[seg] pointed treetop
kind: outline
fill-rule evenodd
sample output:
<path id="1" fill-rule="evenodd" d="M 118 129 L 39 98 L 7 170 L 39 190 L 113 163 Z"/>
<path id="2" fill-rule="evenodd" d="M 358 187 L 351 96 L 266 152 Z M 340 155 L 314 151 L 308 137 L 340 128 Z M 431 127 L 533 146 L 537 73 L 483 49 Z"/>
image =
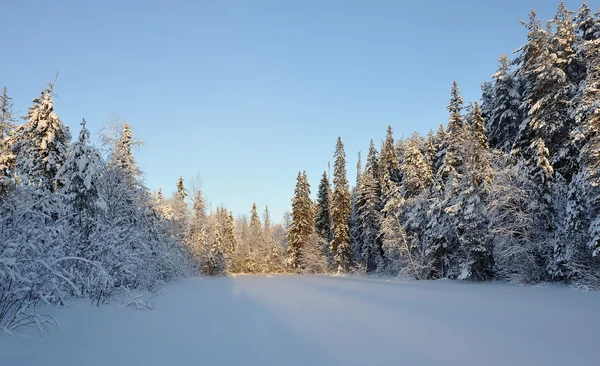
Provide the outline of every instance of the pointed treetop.
<path id="1" fill-rule="evenodd" d="M 575 19 L 577 28 L 582 34 L 582 39 L 585 41 L 591 41 L 600 38 L 600 20 L 597 15 L 593 13 L 587 2 L 584 2 L 581 6 Z"/>
<path id="2" fill-rule="evenodd" d="M 256 203 L 253 203 L 252 209 L 251 210 L 250 227 L 253 228 L 261 228 L 262 226 L 259 215 L 258 215 Z"/>
<path id="3" fill-rule="evenodd" d="M 187 190 L 184 185 L 184 180 L 182 176 L 180 176 L 176 186 L 177 188 L 177 193 L 179 197 L 184 198 L 187 196 Z"/>
<path id="4" fill-rule="evenodd" d="M 481 110 L 478 103 L 475 101 L 472 113 L 473 132 L 475 139 L 484 149 L 489 149 L 487 138 L 485 131 L 485 127 L 484 120 L 481 113 Z"/>
<path id="5" fill-rule="evenodd" d="M 82 128 L 80 132 L 78 140 L 79 142 L 80 143 L 85 145 L 89 143 L 90 141 L 90 132 L 86 127 L 86 122 L 84 118 L 81 123 L 80 121 L 80 126 L 81 124 Z"/>
<path id="6" fill-rule="evenodd" d="M 361 180 L 362 164 L 361 156 L 361 152 L 359 150 L 358 155 L 356 177 L 356 185 L 359 186 Z"/>
<path id="7" fill-rule="evenodd" d="M 447 109 L 450 113 L 450 122 L 448 128 L 448 130 L 452 133 L 461 128 L 463 123 L 462 112 L 464 101 L 461 95 L 456 81 L 454 81 L 451 90 L 451 99 Z"/>
<path id="8" fill-rule="evenodd" d="M 265 208 L 263 215 L 264 225 L 265 231 L 270 231 L 270 226 L 271 222 L 270 221 L 270 213 L 268 207 L 268 205 L 266 205 Z"/>

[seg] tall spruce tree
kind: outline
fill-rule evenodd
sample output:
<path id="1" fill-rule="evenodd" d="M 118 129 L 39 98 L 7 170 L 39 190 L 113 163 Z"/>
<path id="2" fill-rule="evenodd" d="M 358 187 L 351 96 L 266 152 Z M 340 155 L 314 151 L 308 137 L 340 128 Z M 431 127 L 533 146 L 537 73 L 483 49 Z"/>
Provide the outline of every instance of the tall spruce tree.
<path id="1" fill-rule="evenodd" d="M 315 227 L 316 233 L 324 240 L 329 244 L 333 238 L 331 228 L 331 215 L 330 211 L 331 207 L 331 187 L 326 172 L 323 172 L 321 180 L 319 184 L 317 196 L 317 203 Z"/>
<path id="2" fill-rule="evenodd" d="M 381 211 L 381 189 L 378 176 L 379 172 L 377 152 L 373 141 L 371 140 L 364 170 L 361 179 L 361 185 L 356 204 L 357 208 L 357 223 L 360 243 L 359 252 L 360 260 L 367 272 L 372 272 L 382 268 L 383 265 L 382 248 L 380 236 Z"/>
<path id="3" fill-rule="evenodd" d="M 533 10 L 530 14 L 530 19 L 526 26 L 528 30 L 528 40 L 517 60 L 519 67 L 517 75 L 524 83 L 522 109 L 524 117 L 515 141 L 514 152 L 520 154 L 528 161 L 532 157 L 525 155 L 532 150 L 527 147 L 533 139 L 541 138 L 548 149 L 550 154 L 550 161 L 557 171 L 567 179 L 571 178 L 576 169 L 575 152 L 569 136 L 574 126 L 573 112 L 570 106 L 570 102 L 576 89 L 568 75 L 575 55 L 574 46 L 574 26 L 568 11 L 562 3 L 554 20 L 544 29 Z M 556 27 L 556 32 L 549 26 L 553 23 Z"/>
<path id="4" fill-rule="evenodd" d="M 351 210 L 351 200 L 348 181 L 346 174 L 346 158 L 344 150 L 344 146 L 340 137 L 338 138 L 334 155 L 335 159 L 333 184 L 334 186 L 332 202 L 332 227 L 333 237 L 331 249 L 334 254 L 334 260 L 339 272 L 345 272 L 349 269 L 351 254 L 349 225 Z"/>
<path id="5" fill-rule="evenodd" d="M 52 192 L 57 189 L 56 175 L 67 157 L 71 136 L 68 128 L 64 126 L 54 111 L 52 94 L 54 85 L 50 84 L 46 89 L 42 91 L 40 97 L 33 100 L 34 105 L 30 107 L 25 123 L 17 128 L 17 134 L 13 150 L 17 158 L 17 169 L 20 177 L 24 183 Z"/>
<path id="6" fill-rule="evenodd" d="M 522 117 L 520 113 L 521 98 L 517 81 L 510 69 L 510 62 L 507 55 L 501 54 L 499 61 L 500 65 L 497 71 L 493 76 L 494 81 L 493 88 L 493 92 L 494 98 L 488 101 L 483 101 L 488 110 L 485 114 L 487 136 L 492 147 L 500 149 L 506 152 L 510 151 L 516 137 Z"/>
<path id="7" fill-rule="evenodd" d="M 290 267 L 294 269 L 302 269 L 300 266 L 303 248 L 305 244 L 309 239 L 310 235 L 314 232 L 314 211 L 312 199 L 310 197 L 310 186 L 305 172 L 299 172 L 297 178 L 296 186 L 292 200 L 292 219 L 287 234 L 287 241 L 288 245 L 287 252 L 287 262 Z"/>
<path id="8" fill-rule="evenodd" d="M 491 156 L 487 136 L 485 132 L 484 121 L 479 105 L 476 102 L 471 114 L 472 127 L 470 148 L 468 152 L 470 156 L 470 162 L 471 166 L 469 168 L 473 186 L 486 190 L 492 183 L 493 177 L 493 173 L 491 165 Z"/>

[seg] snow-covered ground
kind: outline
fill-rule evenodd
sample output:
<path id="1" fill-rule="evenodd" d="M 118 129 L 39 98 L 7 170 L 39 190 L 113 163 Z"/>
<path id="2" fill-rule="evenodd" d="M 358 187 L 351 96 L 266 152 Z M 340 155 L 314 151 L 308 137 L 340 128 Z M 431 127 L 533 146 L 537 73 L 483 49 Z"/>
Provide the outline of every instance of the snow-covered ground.
<path id="1" fill-rule="evenodd" d="M 195 278 L 169 285 L 160 296 L 154 298 L 155 310 L 141 311 L 116 307 L 97 307 L 76 303 L 64 308 L 53 309 L 61 324 L 60 331 L 45 333 L 42 337 L 0 334 L 0 365 L 100 365 L 104 366 L 127 365 L 363 365 L 599 365 L 600 315 L 600 293 L 574 291 L 561 287 L 534 288 L 492 283 L 478 284 L 453 281 L 407 281 L 342 277 L 279 276 L 241 276 L 230 278 Z"/>

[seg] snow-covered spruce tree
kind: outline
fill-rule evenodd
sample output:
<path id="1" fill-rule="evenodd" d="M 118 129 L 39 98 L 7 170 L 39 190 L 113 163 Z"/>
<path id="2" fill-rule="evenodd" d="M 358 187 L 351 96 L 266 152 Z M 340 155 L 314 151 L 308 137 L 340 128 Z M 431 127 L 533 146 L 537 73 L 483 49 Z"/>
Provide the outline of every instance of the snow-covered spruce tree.
<path id="1" fill-rule="evenodd" d="M 222 241 L 221 228 L 218 226 L 213 228 L 214 233 L 214 238 L 210 246 L 210 250 L 206 253 L 205 257 L 202 262 L 202 272 L 207 275 L 212 276 L 223 276 L 227 275 L 228 271 L 226 259 L 222 251 Z"/>
<path id="2" fill-rule="evenodd" d="M 202 227 L 205 226 L 207 218 L 206 209 L 206 203 L 201 190 L 197 188 L 193 192 L 192 217 L 190 221 L 189 229 L 189 233 L 192 237 L 196 232 L 199 232 Z"/>
<path id="3" fill-rule="evenodd" d="M 569 137 L 574 125 L 573 112 L 570 103 L 575 93 L 576 87 L 568 77 L 571 66 L 575 57 L 574 43 L 575 39 L 575 29 L 569 12 L 561 3 L 557 15 L 547 28 L 543 29 L 534 12 L 530 12 L 530 19 L 527 25 L 528 31 L 528 40 L 516 61 L 520 66 L 516 74 L 524 83 L 522 110 L 524 115 L 524 119 L 516 138 L 514 148 L 515 153 L 524 154 L 530 142 L 537 138 L 541 138 L 550 152 L 550 161 L 557 171 L 569 181 L 576 170 L 576 153 Z M 551 23 L 556 26 L 556 32 L 552 32 Z"/>
<path id="4" fill-rule="evenodd" d="M 441 156 L 442 154 L 442 163 L 437 173 L 445 183 L 453 179 L 461 177 L 464 172 L 464 142 L 466 134 L 466 130 L 462 113 L 464 101 L 460 93 L 456 80 L 451 87 L 451 100 L 447 108 L 450 113 L 450 119 L 444 141 L 442 143 Z"/>
<path id="5" fill-rule="evenodd" d="M 585 1 L 581 6 L 577 14 L 576 19 L 577 28 L 581 33 L 581 38 L 580 42 L 593 41 L 600 38 L 600 19 L 597 14 L 594 14 L 592 10 Z"/>
<path id="6" fill-rule="evenodd" d="M 201 259 L 208 249 L 207 240 L 207 232 L 208 220 L 206 212 L 205 201 L 200 189 L 195 189 L 193 192 L 193 197 L 192 214 L 190 218 L 188 228 L 185 234 L 185 242 L 195 261 L 198 265 L 200 263 Z"/>
<path id="7" fill-rule="evenodd" d="M 424 237 L 427 221 L 427 210 L 429 195 L 433 182 L 432 166 L 426 159 L 426 155 L 435 156 L 435 151 L 431 152 L 433 141 L 422 141 L 421 137 L 415 133 L 406 140 L 404 157 L 401 168 L 403 178 L 402 193 L 406 199 L 403 211 L 403 225 L 407 239 L 402 243 L 400 261 L 401 273 L 413 276 L 418 279 L 424 278 L 423 267 L 425 242 Z M 421 148 L 422 144 L 426 144 L 427 148 Z"/>
<path id="8" fill-rule="evenodd" d="M 188 196 L 183 177 L 180 176 L 178 181 L 176 184 L 176 191 L 169 203 L 171 207 L 171 215 L 170 219 L 171 223 L 171 234 L 178 240 L 182 242 L 185 240 L 185 236 L 188 229 L 190 217 L 189 207 L 186 201 L 186 197 Z"/>
<path id="9" fill-rule="evenodd" d="M 458 223 L 458 240 L 460 247 L 458 255 L 460 273 L 457 279 L 470 279 L 476 281 L 483 281 L 488 280 L 492 277 L 493 271 L 492 243 L 488 228 L 488 217 L 486 207 L 481 198 L 478 187 L 468 183 L 461 192 L 458 198 L 456 205 L 452 207 L 454 216 L 456 215 Z"/>
<path id="10" fill-rule="evenodd" d="M 483 194 L 488 189 L 492 182 L 493 178 L 493 173 L 491 165 L 491 154 L 487 138 L 485 131 L 484 122 L 479 105 L 475 102 L 474 107 L 471 113 L 471 130 L 467 152 L 469 156 L 469 164 L 468 168 L 471 178 L 472 184 L 477 187 L 481 188 Z"/>
<path id="11" fill-rule="evenodd" d="M 495 148 L 508 152 L 511 150 L 522 119 L 520 112 L 521 98 L 518 89 L 518 84 L 513 73 L 510 70 L 510 62 L 507 55 L 501 54 L 499 61 L 500 65 L 497 71 L 493 76 L 494 81 L 493 86 L 493 98 L 485 102 L 484 106 L 489 110 L 485 113 L 486 130 L 490 145 Z"/>
<path id="12" fill-rule="evenodd" d="M 263 272 L 261 263 L 264 258 L 262 254 L 264 254 L 266 250 L 264 243 L 262 225 L 255 202 L 253 204 L 250 215 L 249 235 L 248 242 L 249 252 L 247 258 L 247 266 L 246 270 L 251 273 Z"/>
<path id="13" fill-rule="evenodd" d="M 493 109 L 493 103 L 496 97 L 495 94 L 495 86 L 493 82 L 489 81 L 485 81 L 481 86 L 481 90 L 482 94 L 481 98 L 482 102 L 482 106 L 481 107 L 483 116 L 487 121 L 491 114 Z"/>
<path id="14" fill-rule="evenodd" d="M 323 172 L 321 180 L 319 184 L 317 196 L 317 204 L 315 224 L 315 231 L 320 237 L 328 243 L 333 239 L 331 229 L 331 215 L 330 211 L 331 205 L 331 187 L 326 172 Z"/>
<path id="15" fill-rule="evenodd" d="M 96 229 L 98 218 L 106 207 L 100 193 L 98 184 L 100 175 L 104 167 L 104 163 L 100 153 L 94 146 L 90 145 L 90 133 L 84 119 L 78 140 L 70 146 L 68 157 L 57 173 L 57 181 L 61 187 L 59 191 L 66 199 L 71 215 L 66 219 L 71 227 L 73 236 L 73 245 L 69 249 L 71 255 L 82 258 L 89 259 L 90 249 L 92 245 L 91 236 Z M 88 274 L 93 270 L 88 263 L 80 261 L 74 261 L 71 271 L 76 274 L 78 282 L 85 286 Z M 82 287 L 82 292 L 86 294 L 86 289 Z"/>
<path id="16" fill-rule="evenodd" d="M 387 239 L 384 238 L 382 245 L 385 269 L 389 272 L 396 272 L 391 268 L 398 265 L 397 261 L 399 256 L 396 243 L 397 235 L 394 235 L 388 229 L 394 227 L 400 219 L 402 206 L 404 201 L 401 195 L 399 184 L 401 177 L 400 164 L 397 152 L 394 145 L 393 130 L 389 125 L 383 142 L 379 156 L 379 181 L 381 189 L 381 204 L 382 210 L 381 214 L 380 237 L 387 235 Z M 388 230 L 386 235 L 384 230 Z"/>
<path id="17" fill-rule="evenodd" d="M 435 166 L 438 142 L 435 134 L 433 130 L 429 130 L 428 134 L 427 134 L 425 146 L 422 152 L 426 162 L 428 165 L 431 172 L 432 177 L 435 170 Z"/>
<path id="18" fill-rule="evenodd" d="M 446 147 L 446 143 L 448 132 L 446 128 L 443 124 L 440 124 L 437 131 L 435 132 L 434 137 L 435 154 L 432 163 L 432 170 L 435 176 L 437 175 L 441 168 L 443 164 L 445 156 Z"/>
<path id="19" fill-rule="evenodd" d="M 482 281 L 491 279 L 493 272 L 492 239 L 488 228 L 489 222 L 486 200 L 493 181 L 493 177 L 491 165 L 491 156 L 484 128 L 484 123 L 479 106 L 475 103 L 469 115 L 470 124 L 469 129 L 465 134 L 464 145 L 464 173 L 462 177 L 456 203 L 446 210 L 457 220 L 457 233 L 459 248 L 456 257 L 458 261 L 459 279 L 469 279 L 477 281 Z"/>
<path id="20" fill-rule="evenodd" d="M 351 264 L 356 267 L 352 271 L 359 273 L 366 273 L 366 268 L 364 268 L 360 255 L 362 246 L 359 223 L 358 204 L 358 199 L 361 194 L 362 178 L 362 164 L 361 153 L 359 150 L 358 155 L 358 159 L 356 169 L 355 185 L 350 190 L 351 211 L 349 225 L 352 258 L 351 259 Z M 332 253 L 328 251 L 331 266 L 333 269 L 333 258 Z"/>
<path id="21" fill-rule="evenodd" d="M 311 235 L 314 231 L 314 207 L 310 194 L 310 186 L 305 172 L 299 172 L 297 178 L 296 186 L 292 200 L 292 219 L 287 234 L 287 265 L 294 270 L 302 270 L 301 261 L 303 247 Z"/>
<path id="22" fill-rule="evenodd" d="M 11 187 L 15 185 L 15 180 L 16 158 L 12 151 L 14 142 L 13 136 L 16 121 L 13 110 L 13 104 L 8 94 L 7 88 L 5 86 L 0 97 L 0 196 L 6 195 Z"/>
<path id="23" fill-rule="evenodd" d="M 380 236 L 381 212 L 381 189 L 378 176 L 379 172 L 377 152 L 373 141 L 371 140 L 364 171 L 362 173 L 360 182 L 361 186 L 356 202 L 357 212 L 357 218 L 360 247 L 359 248 L 359 261 L 367 272 L 373 272 L 383 268 L 382 248 Z"/>
<path id="24" fill-rule="evenodd" d="M 554 245 L 554 235 L 556 231 L 555 208 L 555 172 L 549 160 L 549 152 L 541 138 L 537 138 L 532 141 L 527 154 L 531 158 L 526 162 L 528 169 L 528 176 L 533 187 L 527 209 L 533 217 L 531 238 L 527 245 L 528 250 L 527 254 L 532 259 L 530 264 L 531 268 L 530 275 L 533 277 L 522 280 L 533 283 L 548 280 L 548 274 L 547 270 L 552 253 L 552 249 Z"/>
<path id="25" fill-rule="evenodd" d="M 464 101 L 461 96 L 456 82 L 454 82 L 451 89 L 451 99 L 447 108 L 450 114 L 449 124 L 438 154 L 441 159 L 441 164 L 435 176 L 431 197 L 431 204 L 428 213 L 428 221 L 425 235 L 427 246 L 425 250 L 427 273 L 428 278 L 450 277 L 454 278 L 460 275 L 457 253 L 459 245 L 457 228 L 458 224 L 453 208 L 462 189 L 463 177 L 465 170 L 465 159 L 467 159 L 467 153 L 465 140 L 468 135 L 468 130 L 465 125 L 462 113 Z"/>
<path id="26" fill-rule="evenodd" d="M 283 255 L 283 247 L 277 243 L 274 233 L 274 229 L 271 223 L 270 212 L 266 205 L 263 214 L 263 223 L 264 221 L 262 232 L 263 244 L 262 248 L 263 252 L 260 254 L 262 258 L 261 269 L 261 273 L 279 273 L 283 271 L 284 264 Z"/>
<path id="27" fill-rule="evenodd" d="M 57 173 L 67 157 L 71 136 L 68 128 L 64 126 L 54 111 L 52 95 L 54 85 L 50 84 L 48 88 L 42 91 L 40 97 L 33 100 L 34 105 L 30 107 L 25 123 L 19 126 L 16 130 L 15 142 L 13 148 L 17 161 L 17 171 L 23 183 L 51 192 L 59 188 L 55 179 Z"/>
<path id="28" fill-rule="evenodd" d="M 592 20 L 583 7 L 580 11 L 580 25 L 583 35 L 580 52 L 584 57 L 586 65 L 586 74 L 581 86 L 581 97 L 577 100 L 576 113 L 576 120 L 577 128 L 573 131 L 572 136 L 575 145 L 580 147 L 579 160 L 580 171 L 573 179 L 570 184 L 568 197 L 567 210 L 563 227 L 565 234 L 560 237 L 564 240 L 556 243 L 554 255 L 554 274 L 580 286 L 595 287 L 600 286 L 600 246 L 599 242 L 600 234 L 600 188 L 600 125 L 600 109 L 598 102 L 600 95 L 600 30 L 592 31 L 600 28 L 600 23 L 599 19 Z"/>
<path id="29" fill-rule="evenodd" d="M 82 127 L 77 141 L 70 146 L 68 156 L 61 168 L 57 174 L 57 180 L 61 187 L 60 193 L 64 194 L 70 204 L 71 204 L 73 211 L 77 213 L 77 221 L 81 223 L 89 220 L 93 221 L 97 211 L 104 209 L 104 204 L 99 195 L 97 183 L 98 178 L 103 168 L 104 164 L 102 157 L 98 149 L 90 144 L 90 133 L 86 126 L 85 119 L 81 123 Z"/>
<path id="30" fill-rule="evenodd" d="M 225 224 L 223 228 L 223 251 L 226 259 L 229 265 L 230 270 L 233 271 L 238 272 L 241 266 L 234 260 L 235 256 L 238 246 L 238 241 L 235 232 L 235 223 L 232 212 L 228 211 L 226 219 Z"/>
<path id="31" fill-rule="evenodd" d="M 404 157 L 401 168 L 403 178 L 402 193 L 405 198 L 416 197 L 431 187 L 433 183 L 433 174 L 431 166 L 422 152 L 420 147 L 421 143 L 421 137 L 415 133 L 405 142 L 405 148 Z M 426 143 L 430 144 L 433 143 L 429 141 Z M 428 152 L 430 147 L 428 145 Z"/>
<path id="32" fill-rule="evenodd" d="M 341 137 L 338 138 L 334 155 L 335 158 L 333 183 L 334 187 L 332 201 L 332 225 L 333 239 L 331 245 L 331 249 L 334 254 L 334 261 L 337 266 L 338 272 L 346 272 L 349 268 L 352 252 L 351 254 L 350 240 L 349 223 L 351 211 L 351 200 L 348 182 L 346 172 L 346 158 Z"/>

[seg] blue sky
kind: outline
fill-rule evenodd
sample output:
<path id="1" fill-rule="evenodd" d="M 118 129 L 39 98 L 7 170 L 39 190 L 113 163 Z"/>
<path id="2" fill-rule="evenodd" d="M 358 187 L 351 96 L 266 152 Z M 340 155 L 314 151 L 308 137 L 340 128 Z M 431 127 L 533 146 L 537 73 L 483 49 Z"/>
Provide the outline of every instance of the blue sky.
<path id="1" fill-rule="evenodd" d="M 3 35 L 0 62 L 0 86 L 7 86 L 17 108 L 25 115 L 33 97 L 60 71 L 56 87 L 55 111 L 77 136 L 82 116 L 96 135 L 109 116 L 116 115 L 132 124 L 135 134 L 147 143 L 136 155 L 151 189 L 163 188 L 164 193 L 171 193 L 180 174 L 188 181 L 199 175 L 203 192 L 213 207 L 223 204 L 237 214 L 248 213 L 254 201 L 261 209 L 268 204 L 274 221 L 278 221 L 289 207 L 298 170 L 306 170 L 315 194 L 320 176 L 332 159 L 336 138 L 341 135 L 347 152 L 349 180 L 354 182 L 357 151 L 366 153 L 370 139 L 380 142 L 389 123 L 398 137 L 426 131 L 448 121 L 446 108 L 452 81 L 456 79 L 467 102 L 480 98 L 480 85 L 496 71 L 498 55 L 511 52 L 525 42 L 526 32 L 519 22 L 533 8 L 544 21 L 554 16 L 558 2 L 545 0 L 461 1 L 355 1 L 349 0 L 255 1 L 36 1 L 4 1 L 0 23 Z M 575 12 L 582 2 L 564 1 Z"/>

